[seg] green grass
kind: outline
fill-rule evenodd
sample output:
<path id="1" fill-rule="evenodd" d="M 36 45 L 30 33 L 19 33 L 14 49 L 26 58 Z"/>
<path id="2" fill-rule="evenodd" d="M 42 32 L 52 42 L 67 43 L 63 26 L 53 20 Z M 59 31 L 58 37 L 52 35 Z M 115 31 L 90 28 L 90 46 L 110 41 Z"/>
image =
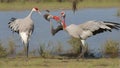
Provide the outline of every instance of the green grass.
<path id="1" fill-rule="evenodd" d="M 102 8 L 115 7 L 119 7 L 120 6 L 119 2 L 120 4 L 120 2 L 114 1 L 107 1 L 109 2 L 105 1 L 100 2 L 92 1 L 86 1 L 79 3 L 79 6 L 78 4 L 79 8 Z"/>
<path id="2" fill-rule="evenodd" d="M 61 3 L 56 2 L 52 2 L 48 3 L 48 2 L 41 3 L 27 2 L 24 4 L 19 2 L 15 2 L 13 3 L 0 3 L 0 10 L 23 10 L 30 9 L 34 7 L 37 7 L 41 10 L 51 9 L 51 10 L 55 9 L 53 10 L 59 9 L 70 8 L 69 4 L 70 6 L 70 3 L 69 2 Z"/>
<path id="3" fill-rule="evenodd" d="M 15 2 L 11 3 L 0 3 L 0 10 L 22 10 L 31 9 L 33 7 L 37 7 L 41 10 L 44 10 L 48 9 L 52 10 L 55 9 L 53 10 L 64 9 L 71 9 L 72 7 L 72 3 L 70 2 L 61 2 L 63 3 L 55 2 L 39 2 L 41 3 L 29 2 L 24 3 L 20 2 Z M 106 1 L 99 1 L 101 2 L 97 1 L 88 1 L 90 0 L 86 1 L 80 2 L 78 4 L 78 9 L 83 8 L 96 8 L 111 7 L 119 7 L 120 5 L 120 1 L 115 1 L 117 0 L 112 1 L 114 0 Z"/>
<path id="4" fill-rule="evenodd" d="M 29 58 L 28 62 L 27 60 L 26 62 L 24 58 L 1 58 L 0 61 L 0 68 L 75 68 L 73 67 L 78 68 L 119 68 L 119 64 L 120 62 L 119 58 L 115 58 L 113 59 L 109 58 L 95 59 L 81 59 L 78 61 L 75 60 L 77 59 L 62 59 L 64 60 L 56 59 L 49 59 L 37 58 L 33 57 L 35 58 Z"/>

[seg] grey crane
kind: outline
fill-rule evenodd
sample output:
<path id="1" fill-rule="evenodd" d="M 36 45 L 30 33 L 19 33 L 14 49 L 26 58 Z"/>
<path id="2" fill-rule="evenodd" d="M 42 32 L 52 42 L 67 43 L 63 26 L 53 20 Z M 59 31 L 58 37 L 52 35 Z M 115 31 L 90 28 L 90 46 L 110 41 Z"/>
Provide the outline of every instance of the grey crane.
<path id="1" fill-rule="evenodd" d="M 78 0 L 74 0 L 72 3 L 72 9 L 74 13 L 75 13 L 75 12 L 77 9 Z"/>
<path id="2" fill-rule="evenodd" d="M 31 35 L 32 35 L 34 28 L 34 24 L 31 17 L 33 12 L 35 11 L 39 13 L 40 14 L 41 14 L 38 8 L 33 8 L 29 14 L 29 15 L 24 18 L 20 19 L 15 18 L 11 18 L 9 23 L 8 24 L 10 29 L 12 29 L 10 30 L 19 34 L 23 43 L 26 48 L 27 46 L 27 49 L 26 54 L 28 58 L 29 44 L 29 40 Z"/>
<path id="3" fill-rule="evenodd" d="M 68 26 L 66 26 L 65 20 L 65 16 L 61 22 L 63 29 L 64 30 L 71 36 L 75 38 L 79 38 L 81 40 L 82 46 L 82 50 L 81 55 L 80 53 L 78 58 L 83 57 L 84 57 L 84 53 L 86 52 L 86 44 L 85 40 L 90 37 L 95 35 L 106 31 L 110 31 L 111 33 L 112 29 L 114 29 L 119 30 L 120 28 L 120 24 L 118 23 L 111 22 L 105 21 L 88 21 L 82 24 L 76 25 L 77 24 L 72 24 Z M 52 19 L 54 19 L 52 17 L 54 16 L 50 15 L 49 18 Z M 65 13 L 64 11 L 62 14 L 62 18 L 65 14 Z M 50 22 L 51 27 L 52 26 L 52 22 Z"/>
<path id="4" fill-rule="evenodd" d="M 51 18 L 54 19 L 56 22 L 59 23 L 60 25 L 58 25 L 56 29 L 53 27 L 53 25 L 50 26 L 50 29 L 51 29 L 51 34 L 54 36 L 58 31 L 63 30 L 63 28 L 61 24 L 62 19 L 61 18 L 62 16 L 52 16 L 52 15 L 50 15 L 49 13 L 46 13 L 46 14 L 45 13 L 43 17 L 45 18 L 46 20 L 50 22 L 50 20 Z M 65 15 L 63 16 L 64 19 Z M 51 24 L 52 24 L 52 23 Z"/>

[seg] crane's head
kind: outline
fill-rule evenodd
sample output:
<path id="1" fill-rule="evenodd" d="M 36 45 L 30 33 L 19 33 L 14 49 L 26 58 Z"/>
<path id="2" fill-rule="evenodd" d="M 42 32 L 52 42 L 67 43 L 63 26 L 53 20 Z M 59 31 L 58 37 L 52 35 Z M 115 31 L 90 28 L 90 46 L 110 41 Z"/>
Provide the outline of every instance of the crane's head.
<path id="1" fill-rule="evenodd" d="M 50 14 L 46 13 L 45 15 L 44 13 L 44 18 L 48 21 L 50 21 L 50 19 L 54 19 L 55 21 L 60 22 L 61 20 L 59 16 L 54 16 Z"/>
<path id="2" fill-rule="evenodd" d="M 41 13 L 39 9 L 35 7 L 31 10 L 34 11 L 38 12 L 41 16 Z"/>
<path id="3" fill-rule="evenodd" d="M 63 21 L 62 19 L 61 23 L 63 27 L 64 30 L 66 27 L 67 27 L 65 21 L 65 19 L 66 15 L 64 11 L 63 11 L 59 14 L 61 14 L 61 17 L 63 17 Z"/>
<path id="4" fill-rule="evenodd" d="M 50 21 L 51 18 L 52 20 L 53 16 L 47 13 L 46 14 L 45 13 L 43 17 L 48 21 Z"/>
<path id="5" fill-rule="evenodd" d="M 62 16 L 65 20 L 66 15 L 64 11 L 63 11 L 59 14 L 61 14 L 61 18 Z"/>

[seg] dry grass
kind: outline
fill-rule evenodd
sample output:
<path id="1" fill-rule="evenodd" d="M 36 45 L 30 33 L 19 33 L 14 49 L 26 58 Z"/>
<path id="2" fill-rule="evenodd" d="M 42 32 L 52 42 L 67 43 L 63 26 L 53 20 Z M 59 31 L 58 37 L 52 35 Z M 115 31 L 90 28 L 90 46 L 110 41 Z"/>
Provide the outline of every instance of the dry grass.
<path id="1" fill-rule="evenodd" d="M 4 58 L 1 58 L 0 61 L 0 68 L 75 68 L 73 67 L 78 68 L 120 68 L 119 66 L 120 60 L 119 58 L 115 58 L 113 59 L 109 58 L 95 59 L 81 59 L 78 61 L 75 60 L 77 59 L 65 59 L 61 60 L 57 59 L 46 59 L 34 57 L 35 58 L 30 57 L 28 61 L 25 60 L 25 58 L 6 58 L 8 59 Z"/>
<path id="2" fill-rule="evenodd" d="M 112 58 L 118 57 L 119 55 L 120 43 L 117 41 L 110 39 L 106 41 L 103 47 L 103 51 L 104 55 Z"/>

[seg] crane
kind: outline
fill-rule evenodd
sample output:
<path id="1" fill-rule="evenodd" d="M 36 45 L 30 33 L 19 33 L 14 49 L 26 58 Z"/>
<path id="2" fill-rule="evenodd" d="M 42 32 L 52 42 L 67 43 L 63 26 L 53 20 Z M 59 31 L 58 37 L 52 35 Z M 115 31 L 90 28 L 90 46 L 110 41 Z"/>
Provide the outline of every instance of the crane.
<path id="1" fill-rule="evenodd" d="M 26 54 L 28 58 L 29 44 L 30 36 L 32 35 L 34 28 L 34 24 L 31 17 L 32 17 L 32 13 L 36 11 L 37 12 L 40 14 L 41 14 L 38 8 L 34 7 L 36 8 L 33 8 L 29 14 L 29 15 L 24 18 L 19 19 L 15 18 L 11 18 L 9 23 L 8 24 L 10 29 L 12 29 L 10 30 L 19 34 L 24 45 L 27 49 L 25 50 L 27 50 L 26 53 Z"/>
<path id="2" fill-rule="evenodd" d="M 61 24 L 63 28 L 63 30 L 64 30 L 71 36 L 75 38 L 79 38 L 81 40 L 82 46 L 82 50 L 80 51 L 83 51 L 79 54 L 78 58 L 83 57 L 84 57 L 84 53 L 86 52 L 86 44 L 85 40 L 90 37 L 103 32 L 107 31 L 111 32 L 113 28 L 114 29 L 119 30 L 120 28 L 120 23 L 111 22 L 105 21 L 98 21 L 92 20 L 94 21 L 88 21 L 84 23 L 78 25 L 74 24 L 72 24 L 68 26 L 66 24 L 65 19 L 65 15 L 64 17 L 65 13 L 66 12 L 62 12 L 61 15 L 63 18 L 62 22 L 61 20 Z M 49 19 L 54 19 L 52 15 L 51 16 L 50 14 Z M 50 26 L 52 26 L 52 22 L 50 22 Z"/>
<path id="3" fill-rule="evenodd" d="M 72 2 L 72 9 L 75 14 L 76 9 L 77 11 L 77 6 L 78 2 L 79 1 L 75 0 Z"/>
<path id="4" fill-rule="evenodd" d="M 43 17 L 45 18 L 47 21 L 50 22 L 50 19 L 53 18 L 56 22 L 59 23 L 60 25 L 58 25 L 56 29 L 53 27 L 53 25 L 50 26 L 50 29 L 51 29 L 51 34 L 54 36 L 58 31 L 63 30 L 63 28 L 61 24 L 62 19 L 61 20 L 62 16 L 53 16 L 50 14 L 49 13 L 46 13 L 46 14 L 45 13 Z M 64 15 L 65 16 L 65 15 Z M 51 23 L 52 24 L 52 23 Z"/>

